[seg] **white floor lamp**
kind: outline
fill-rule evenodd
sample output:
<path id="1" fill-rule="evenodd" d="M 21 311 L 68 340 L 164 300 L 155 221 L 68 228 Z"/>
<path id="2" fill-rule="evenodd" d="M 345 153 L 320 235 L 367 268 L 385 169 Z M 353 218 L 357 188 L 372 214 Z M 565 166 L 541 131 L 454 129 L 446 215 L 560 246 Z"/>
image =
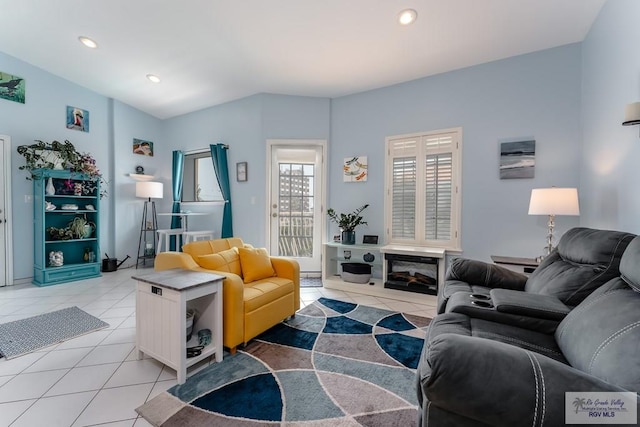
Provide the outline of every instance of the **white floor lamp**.
<path id="1" fill-rule="evenodd" d="M 145 198 L 141 225 L 138 252 L 138 258 L 136 264 L 136 269 L 141 259 L 145 265 L 147 259 L 151 259 L 155 257 L 156 246 L 157 214 L 155 206 L 155 202 L 151 199 L 162 199 L 163 195 L 163 184 L 159 182 L 145 181 L 138 181 L 136 184 L 136 197 Z M 147 235 L 151 232 L 151 238 Z M 143 251 L 141 254 L 141 248 Z"/>
<path id="2" fill-rule="evenodd" d="M 575 216 L 579 215 L 579 205 L 577 188 L 559 188 L 554 187 L 546 188 L 532 189 L 528 214 L 531 215 L 549 215 L 547 240 L 545 248 L 545 256 L 549 255 L 554 247 L 553 235 L 555 224 L 554 220 L 556 215 L 567 216 Z"/>

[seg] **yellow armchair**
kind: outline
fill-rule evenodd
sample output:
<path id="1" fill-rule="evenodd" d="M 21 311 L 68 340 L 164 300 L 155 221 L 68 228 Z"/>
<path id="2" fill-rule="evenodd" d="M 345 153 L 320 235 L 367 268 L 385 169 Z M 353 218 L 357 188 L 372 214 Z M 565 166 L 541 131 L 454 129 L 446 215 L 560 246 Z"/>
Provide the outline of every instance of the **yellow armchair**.
<path id="1" fill-rule="evenodd" d="M 197 241 L 183 245 L 183 252 L 160 252 L 155 259 L 155 270 L 162 270 L 179 268 L 223 275 L 223 343 L 233 354 L 239 344 L 245 344 L 251 339 L 272 327 L 288 317 L 293 316 L 300 307 L 300 272 L 298 263 L 293 259 L 268 256 L 264 250 L 255 249 L 238 238 Z M 258 279 L 248 282 L 257 275 Z"/>

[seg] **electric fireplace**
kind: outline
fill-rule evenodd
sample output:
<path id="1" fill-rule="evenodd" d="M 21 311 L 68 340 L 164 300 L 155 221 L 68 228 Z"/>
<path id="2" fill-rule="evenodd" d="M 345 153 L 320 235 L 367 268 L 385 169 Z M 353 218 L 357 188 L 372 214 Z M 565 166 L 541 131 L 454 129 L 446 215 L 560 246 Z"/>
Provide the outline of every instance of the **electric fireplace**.
<path id="1" fill-rule="evenodd" d="M 386 288 L 426 294 L 437 295 L 439 276 L 438 271 L 440 258 L 434 257 L 409 255 L 392 253 L 384 253 L 386 268 L 386 274 L 384 286 Z"/>

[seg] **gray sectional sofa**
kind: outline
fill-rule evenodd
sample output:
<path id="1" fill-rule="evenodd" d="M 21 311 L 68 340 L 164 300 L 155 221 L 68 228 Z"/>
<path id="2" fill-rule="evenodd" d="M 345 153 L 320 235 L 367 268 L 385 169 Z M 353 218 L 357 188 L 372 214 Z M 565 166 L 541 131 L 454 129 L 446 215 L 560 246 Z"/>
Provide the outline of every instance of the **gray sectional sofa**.
<path id="1" fill-rule="evenodd" d="M 420 426 L 565 426 L 566 411 L 565 392 L 639 392 L 640 388 L 640 262 L 640 237 L 635 237 L 618 260 L 612 262 L 616 267 L 615 277 L 591 290 L 575 307 L 571 306 L 552 331 L 539 330 L 507 322 L 500 322 L 474 317 L 473 313 L 445 312 L 436 316 L 430 325 L 417 373 L 417 390 L 420 407 Z M 567 269 L 559 269 L 557 275 L 567 274 L 580 263 L 573 259 Z M 557 251 L 575 255 L 581 252 L 575 248 L 559 247 Z M 590 278 L 580 280 L 591 283 Z M 616 235 L 626 240 L 628 236 Z M 589 245 L 593 251 L 599 250 Z"/>

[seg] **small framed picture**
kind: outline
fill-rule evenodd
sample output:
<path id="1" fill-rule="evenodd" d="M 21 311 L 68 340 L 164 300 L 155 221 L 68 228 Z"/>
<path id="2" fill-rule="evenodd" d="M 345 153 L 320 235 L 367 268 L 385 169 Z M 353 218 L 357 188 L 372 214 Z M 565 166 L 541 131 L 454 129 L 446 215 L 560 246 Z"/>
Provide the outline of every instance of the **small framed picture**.
<path id="1" fill-rule="evenodd" d="M 237 181 L 240 182 L 246 182 L 248 179 L 248 167 L 247 162 L 238 162 L 237 164 L 236 162 L 236 167 Z"/>
<path id="2" fill-rule="evenodd" d="M 141 140 L 142 139 L 133 138 L 133 153 L 136 154 L 148 156 L 154 156 L 153 149 L 153 142 L 149 141 Z"/>
<path id="3" fill-rule="evenodd" d="M 67 129 L 72 129 L 81 131 L 85 132 L 89 132 L 89 126 L 90 122 L 89 117 L 89 111 L 76 107 L 70 106 L 66 106 L 66 125 Z"/>
<path id="4" fill-rule="evenodd" d="M 363 244 L 378 244 L 378 236 L 376 235 L 364 235 L 363 238 Z"/>

